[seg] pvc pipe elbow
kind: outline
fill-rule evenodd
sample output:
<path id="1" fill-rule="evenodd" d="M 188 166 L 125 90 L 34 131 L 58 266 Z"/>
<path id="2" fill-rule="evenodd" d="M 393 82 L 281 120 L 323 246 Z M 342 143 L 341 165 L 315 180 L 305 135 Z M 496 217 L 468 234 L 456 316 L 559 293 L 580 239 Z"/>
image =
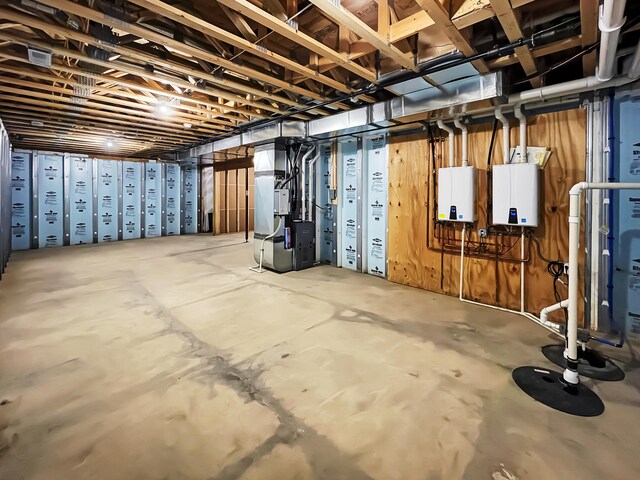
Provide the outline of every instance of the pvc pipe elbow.
<path id="1" fill-rule="evenodd" d="M 495 117 L 502 123 L 503 127 L 506 125 L 508 126 L 508 121 L 502 112 L 501 108 L 499 107 L 498 106 L 495 110 Z"/>
<path id="2" fill-rule="evenodd" d="M 438 127 L 443 130 L 452 135 L 454 134 L 454 130 L 450 127 L 444 124 L 444 123 L 442 120 L 438 120 L 437 123 Z"/>

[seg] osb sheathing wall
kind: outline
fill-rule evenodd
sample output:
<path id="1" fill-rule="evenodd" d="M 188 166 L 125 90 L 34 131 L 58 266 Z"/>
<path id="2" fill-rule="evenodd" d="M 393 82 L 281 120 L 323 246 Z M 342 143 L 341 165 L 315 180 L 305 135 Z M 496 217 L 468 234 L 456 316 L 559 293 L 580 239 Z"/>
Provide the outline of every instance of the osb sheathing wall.
<path id="1" fill-rule="evenodd" d="M 442 254 L 427 249 L 427 221 L 431 219 L 432 200 L 427 201 L 427 182 L 431 182 L 429 167 L 430 149 L 426 132 L 402 137 L 392 137 L 390 144 L 389 183 L 389 280 L 449 295 L 458 295 L 459 283 L 459 255 Z M 541 175 L 540 225 L 534 232 L 541 245 L 542 254 L 551 259 L 566 259 L 568 255 L 568 190 L 577 182 L 585 179 L 586 113 L 579 109 L 530 117 L 527 130 L 529 146 L 548 146 L 553 153 Z M 464 297 L 472 300 L 513 309 L 519 309 L 520 297 L 520 283 L 519 264 L 483 259 L 465 258 Z M 526 265 L 525 309 L 535 314 L 544 307 L 555 303 L 552 278 L 547 272 L 547 263 L 537 257 L 535 244 L 525 241 L 531 259 Z M 478 167 L 478 222 L 475 229 L 486 226 L 487 211 L 487 160 L 493 124 L 469 127 L 469 164 Z M 494 144 L 492 163 L 502 163 L 502 129 L 499 123 Z M 517 120 L 511 123 L 511 146 L 518 144 Z M 446 166 L 448 150 L 446 140 L 437 164 Z M 460 165 L 460 134 L 456 134 L 456 165 Z M 565 287 L 560 285 L 561 296 L 566 297 Z M 520 244 L 514 248 L 515 256 L 519 256 Z M 479 240 L 475 230 L 470 240 Z"/>

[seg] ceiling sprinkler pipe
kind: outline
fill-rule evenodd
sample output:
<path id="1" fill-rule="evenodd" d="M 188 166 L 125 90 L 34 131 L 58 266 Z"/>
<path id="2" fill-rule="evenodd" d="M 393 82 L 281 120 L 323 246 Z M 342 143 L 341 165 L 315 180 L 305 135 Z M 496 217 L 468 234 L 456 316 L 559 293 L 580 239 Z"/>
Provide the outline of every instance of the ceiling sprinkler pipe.
<path id="1" fill-rule="evenodd" d="M 454 118 L 454 126 L 462 131 L 462 166 L 467 168 L 468 164 L 468 130 L 466 125 L 460 122 L 459 118 Z"/>
<path id="2" fill-rule="evenodd" d="M 615 66 L 616 54 L 620 32 L 626 20 L 624 13 L 626 0 L 605 0 L 599 10 L 599 21 L 598 26 L 601 33 L 601 40 L 599 52 L 598 67 L 596 71 L 596 76 L 598 80 L 603 82 L 612 79 L 615 73 Z"/>
<path id="3" fill-rule="evenodd" d="M 449 155 L 448 161 L 449 163 L 449 167 L 454 167 L 455 163 L 454 162 L 454 146 L 455 134 L 452 128 L 445 125 L 442 120 L 437 120 L 437 124 L 439 128 L 449 133 L 449 143 L 448 147 Z"/>
<path id="4" fill-rule="evenodd" d="M 519 120 L 520 151 L 519 163 L 527 163 L 527 127 L 526 116 L 522 110 L 522 105 L 518 104 L 514 110 L 515 117 Z"/>
<path id="5" fill-rule="evenodd" d="M 504 116 L 500 107 L 495 108 L 495 117 L 502 123 L 503 131 L 503 163 L 506 164 L 510 162 L 510 128 L 509 123 L 506 117 Z"/>

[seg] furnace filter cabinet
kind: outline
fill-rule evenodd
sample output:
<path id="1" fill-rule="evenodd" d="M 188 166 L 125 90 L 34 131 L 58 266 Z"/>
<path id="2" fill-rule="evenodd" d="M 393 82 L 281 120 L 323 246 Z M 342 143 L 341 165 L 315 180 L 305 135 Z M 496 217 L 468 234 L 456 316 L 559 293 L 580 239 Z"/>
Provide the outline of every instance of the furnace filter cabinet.
<path id="1" fill-rule="evenodd" d="M 538 165 L 534 163 L 516 163 L 510 164 L 494 165 L 492 172 L 493 181 L 492 186 L 493 193 L 492 197 L 493 203 L 492 216 L 494 225 L 512 225 L 532 227 L 538 227 L 538 204 L 539 178 Z"/>
<path id="2" fill-rule="evenodd" d="M 476 205 L 476 167 L 468 166 L 450 167 L 438 169 L 438 220 L 443 221 L 466 222 L 473 222 L 477 220 Z"/>

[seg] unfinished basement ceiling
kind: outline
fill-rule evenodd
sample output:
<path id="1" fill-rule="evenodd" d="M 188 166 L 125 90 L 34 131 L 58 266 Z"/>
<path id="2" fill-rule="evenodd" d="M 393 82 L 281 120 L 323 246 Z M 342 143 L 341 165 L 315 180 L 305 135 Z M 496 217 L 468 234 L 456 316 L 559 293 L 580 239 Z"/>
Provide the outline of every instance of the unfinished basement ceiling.
<path id="1" fill-rule="evenodd" d="M 330 0 L 188 0 L 172 1 L 150 0 L 13 0 L 0 2 L 0 112 L 14 147 L 138 158 L 168 157 L 170 153 L 220 136 L 247 122 L 273 117 L 347 95 L 401 70 L 416 71 L 421 63 L 456 50 L 467 56 L 521 39 L 558 24 L 569 26 L 540 46 L 522 46 L 509 56 L 472 62 L 472 73 L 504 69 L 512 87 L 518 89 L 550 83 L 560 71 L 563 80 L 594 74 L 595 52 L 576 58 L 568 66 L 539 75 L 597 41 L 597 0 L 452 0 L 443 4 L 436 0 L 400 0 L 387 3 L 364 0 L 343 0 L 340 7 Z M 391 88 L 299 113 L 293 118 L 312 119 L 395 96 Z M 437 85 L 436 77 L 424 80 Z"/>

